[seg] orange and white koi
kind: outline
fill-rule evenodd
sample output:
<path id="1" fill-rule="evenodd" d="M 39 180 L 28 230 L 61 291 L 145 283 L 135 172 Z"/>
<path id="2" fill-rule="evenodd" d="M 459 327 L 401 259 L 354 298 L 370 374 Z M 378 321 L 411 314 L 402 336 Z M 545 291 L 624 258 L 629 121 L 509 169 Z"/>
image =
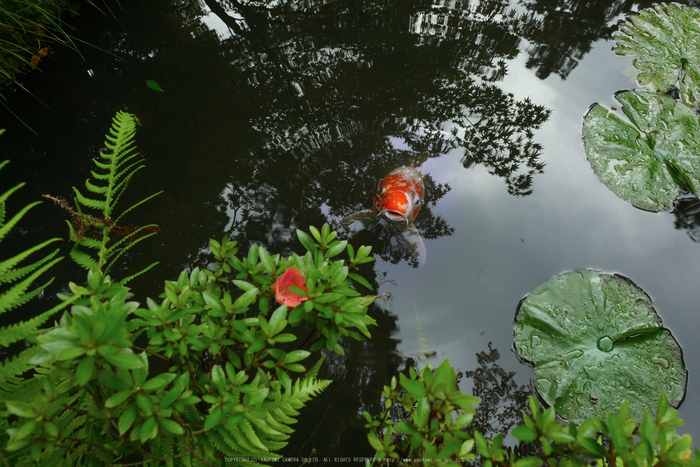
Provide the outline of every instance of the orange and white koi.
<path id="1" fill-rule="evenodd" d="M 359 220 L 365 226 L 379 216 L 385 216 L 388 220 L 398 223 L 405 224 L 402 234 L 409 244 L 412 253 L 418 260 L 419 264 L 423 263 L 427 255 L 421 236 L 415 227 L 414 222 L 423 203 L 425 190 L 422 176 L 413 166 L 404 166 L 391 171 L 385 178 L 380 181 L 374 199 L 373 208 L 361 211 L 348 216 L 340 222 L 344 225 L 348 226 Z"/>

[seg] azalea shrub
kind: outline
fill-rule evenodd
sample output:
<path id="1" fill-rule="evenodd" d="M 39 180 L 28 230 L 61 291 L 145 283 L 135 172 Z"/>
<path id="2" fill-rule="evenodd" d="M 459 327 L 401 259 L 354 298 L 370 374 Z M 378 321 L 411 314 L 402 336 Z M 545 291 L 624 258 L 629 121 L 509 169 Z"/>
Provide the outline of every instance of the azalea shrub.
<path id="1" fill-rule="evenodd" d="M 209 241 L 215 263 L 211 270 L 183 271 L 176 281 L 167 281 L 159 300 L 147 299 L 145 306 L 131 300 L 129 288 L 108 276 L 90 271 L 86 285 L 69 284 L 71 293 L 60 296 L 73 305 L 54 328 L 37 337 L 36 376 L 27 380 L 17 398 L 6 403 L 12 418 L 5 454 L 14 466 L 30 459 L 41 464 L 59 457 L 72 466 L 80 456 L 107 466 L 115 462 L 175 461 L 180 465 L 214 465 L 223 457 L 277 459 L 291 432 L 299 408 L 331 383 L 316 378 L 321 359 L 310 370 L 306 363 L 312 351 L 322 349 L 343 354 L 343 338 L 363 339 L 371 337 L 368 327 L 376 324 L 366 311 L 377 296 L 361 294 L 357 289 L 369 289 L 369 283 L 356 272 L 359 265 L 372 261 L 369 248 L 361 247 L 356 251 L 325 225 L 320 231 L 311 226 L 310 233 L 296 231 L 307 253 L 284 258 L 255 244 L 240 258 L 235 240 Z M 299 347 L 293 328 L 305 323 L 315 338 L 307 349 Z"/>
<path id="2" fill-rule="evenodd" d="M 514 467 L 537 467 L 542 466 L 587 467 L 596 462 L 598 467 L 613 466 L 700 466 L 700 452 L 692 447 L 691 435 L 679 435 L 675 429 L 685 423 L 677 417 L 678 411 L 670 406 L 667 395 L 661 392 L 654 414 L 645 408 L 640 421 L 631 416 L 629 403 L 623 399 L 617 414 L 608 413 L 602 418 L 591 417 L 579 424 L 573 423 L 563 424 L 552 406 L 543 411 L 534 395 L 529 396 L 530 414 L 523 413 L 523 424 L 514 428 L 510 434 L 523 443 L 521 450 L 535 455 L 520 457 L 511 449 L 504 446 L 504 433 L 497 434 L 493 439 L 487 439 L 478 431 L 469 426 L 478 410 L 472 406 L 480 402 L 478 398 L 465 394 L 458 388 L 456 374 L 446 359 L 437 369 L 433 370 L 430 365 L 418 372 L 412 367 L 409 372 L 392 378 L 390 385 L 384 387 L 382 393 L 385 411 L 376 416 L 364 411 L 369 442 L 376 451 L 372 465 L 461 467 L 467 463 L 471 465 Z"/>

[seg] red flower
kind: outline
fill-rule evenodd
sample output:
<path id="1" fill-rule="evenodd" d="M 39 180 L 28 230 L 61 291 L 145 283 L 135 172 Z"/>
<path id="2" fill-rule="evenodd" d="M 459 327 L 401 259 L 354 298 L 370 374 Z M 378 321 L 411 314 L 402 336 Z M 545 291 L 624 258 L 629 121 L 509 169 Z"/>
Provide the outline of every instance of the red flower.
<path id="1" fill-rule="evenodd" d="M 275 295 L 276 301 L 282 305 L 286 304 L 289 308 L 293 308 L 297 306 L 302 302 L 307 300 L 307 297 L 297 294 L 290 290 L 290 286 L 295 286 L 307 291 L 305 284 L 305 277 L 297 268 L 291 267 L 284 271 L 284 273 L 274 284 Z"/>

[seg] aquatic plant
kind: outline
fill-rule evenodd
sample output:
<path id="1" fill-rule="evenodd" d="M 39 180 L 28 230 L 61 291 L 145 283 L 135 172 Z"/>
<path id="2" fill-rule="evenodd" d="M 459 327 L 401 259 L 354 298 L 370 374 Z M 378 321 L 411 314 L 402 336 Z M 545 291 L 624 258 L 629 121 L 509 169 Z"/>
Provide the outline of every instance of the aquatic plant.
<path id="1" fill-rule="evenodd" d="M 644 408 L 652 412 L 661 392 L 666 392 L 672 406 L 678 406 L 684 397 L 687 377 L 680 348 L 669 330 L 665 329 L 648 296 L 627 278 L 587 270 L 564 273 L 539 286 L 519 303 L 514 328 L 515 349 L 520 357 L 534 366 L 536 371 L 535 387 L 545 402 L 554 407 L 561 416 L 578 424 L 591 417 L 603 417 L 608 413 L 614 413 L 623 399 L 629 400 L 631 418 L 641 421 Z"/>
<path id="2" fill-rule="evenodd" d="M 666 93 L 677 87 L 681 100 L 688 105 L 697 106 L 700 98 L 700 11 L 693 7 L 661 3 L 629 15 L 620 26 L 620 34 L 615 36 L 615 45 L 613 49 L 618 55 L 629 55 L 634 58 L 633 66 L 639 70 L 637 80 L 641 86 L 649 86 L 655 91 Z"/>
<path id="3" fill-rule="evenodd" d="M 620 91 L 615 97 L 622 105 L 622 111 L 628 120 L 622 118 L 613 110 L 594 103 L 584 118 L 583 137 L 587 157 L 599 178 L 616 194 L 641 209 L 659 211 L 670 207 L 678 195 L 685 192 L 699 193 L 700 162 L 698 140 L 700 129 L 697 112 L 688 105 L 696 106 L 698 97 L 700 50 L 698 45 L 700 12 L 694 8 L 670 4 L 659 4 L 627 17 L 615 39 L 614 51 L 621 55 L 633 55 L 633 64 L 640 72 L 637 77 L 638 83 L 659 92 Z M 680 97 L 681 102 L 674 100 L 673 95 Z"/>
<path id="4" fill-rule="evenodd" d="M 621 118 L 613 109 L 608 109 L 598 104 L 593 105 L 584 118 L 583 137 L 587 157 L 596 173 L 606 186 L 619 196 L 639 208 L 651 211 L 658 211 L 670 207 L 679 194 L 689 191 L 697 194 L 700 189 L 700 122 L 697 112 L 688 106 L 665 95 L 653 92 L 621 91 L 615 96 L 626 119 Z"/>

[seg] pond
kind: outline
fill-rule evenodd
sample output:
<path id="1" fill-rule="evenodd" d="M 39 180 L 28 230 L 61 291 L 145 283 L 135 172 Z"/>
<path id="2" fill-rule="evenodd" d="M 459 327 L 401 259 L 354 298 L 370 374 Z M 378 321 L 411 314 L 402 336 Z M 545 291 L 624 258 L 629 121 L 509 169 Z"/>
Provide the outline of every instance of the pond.
<path id="1" fill-rule="evenodd" d="M 208 239 L 228 235 L 246 249 L 254 242 L 282 255 L 303 250 L 294 231 L 333 222 L 371 205 L 378 180 L 396 167 L 414 162 L 426 176 L 426 203 L 415 222 L 427 248 L 427 261 L 419 267 L 381 231 L 358 231 L 352 242 L 371 244 L 378 257 L 366 275 L 384 296 L 370 312 L 378 322 L 369 342 L 346 342 L 346 356 L 330 355 L 321 375 L 335 382 L 305 408 L 294 437 L 282 455 L 328 458 L 368 454 L 362 410 L 379 413 L 381 387 L 409 363 L 422 367 L 429 358 L 436 366 L 446 358 L 462 373 L 461 389 L 478 392 L 483 401 L 476 424 L 481 432 L 490 435 L 518 424 L 535 370 L 518 362 L 513 346 L 513 319 L 521 298 L 565 270 L 594 269 L 627 276 L 650 295 L 661 318 L 683 349 L 688 375 L 687 395 L 678 415 L 687 422 L 679 431 L 700 440 L 700 347 L 697 337 L 700 296 L 700 202 L 686 197 L 671 210 L 655 213 L 640 211 L 608 190 L 593 172 L 584 152 L 580 131 L 584 114 L 594 102 L 615 106 L 614 91 L 635 88 L 628 58 L 614 55 L 610 38 L 623 14 L 652 4 L 632 1 L 503 1 L 349 0 L 252 3 L 221 0 L 121 0 L 122 8 L 109 17 L 87 9 L 75 25 L 81 54 L 59 50 L 45 60 L 44 71 L 23 79 L 33 96 L 15 91 L 0 114 L 2 160 L 11 159 L 2 180 L 28 182 L 15 206 L 22 206 L 47 194 L 69 197 L 73 186 L 83 186 L 115 111 L 127 110 L 142 120 L 135 140 L 147 166 L 133 179 L 125 205 L 159 190 L 164 192 L 135 211 L 128 221 L 137 225 L 158 223 L 162 232 L 136 247 L 112 275 L 119 278 L 155 260 L 160 264 L 131 284 L 139 302 L 162 293 L 163 280 L 176 278 L 181 270 L 209 264 Z M 51 237 L 67 237 L 64 213 L 46 202 L 26 216 L 21 228 L 1 245 L 19 250 Z M 42 310 L 69 281 L 82 281 L 86 275 L 66 258 L 53 271 L 57 279 L 33 307 Z M 149 89 L 146 80 L 155 80 L 164 92 Z"/>

